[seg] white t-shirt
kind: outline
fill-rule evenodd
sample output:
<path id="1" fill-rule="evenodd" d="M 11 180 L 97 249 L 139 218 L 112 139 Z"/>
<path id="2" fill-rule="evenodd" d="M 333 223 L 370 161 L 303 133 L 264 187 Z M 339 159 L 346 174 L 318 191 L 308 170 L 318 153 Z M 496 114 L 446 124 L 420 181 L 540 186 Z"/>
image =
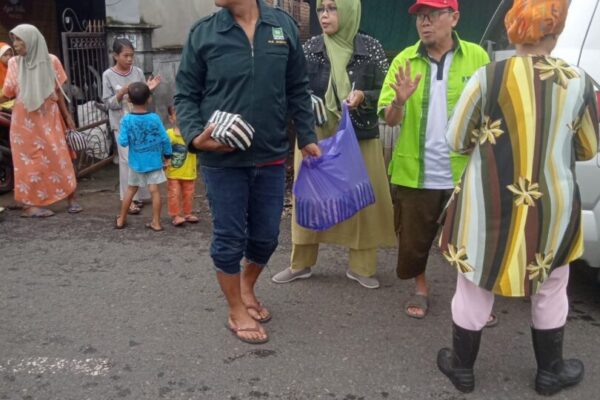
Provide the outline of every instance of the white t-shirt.
<path id="1" fill-rule="evenodd" d="M 454 52 L 450 51 L 444 56 L 439 65 L 435 61 L 431 60 L 431 72 L 429 98 L 429 105 L 426 130 L 425 153 L 425 167 L 424 188 L 429 189 L 452 189 L 454 186 L 451 170 L 449 152 L 449 148 L 446 139 L 446 129 L 448 120 L 447 105 L 447 90 L 448 74 Z M 441 66 L 443 71 L 438 71 Z"/>

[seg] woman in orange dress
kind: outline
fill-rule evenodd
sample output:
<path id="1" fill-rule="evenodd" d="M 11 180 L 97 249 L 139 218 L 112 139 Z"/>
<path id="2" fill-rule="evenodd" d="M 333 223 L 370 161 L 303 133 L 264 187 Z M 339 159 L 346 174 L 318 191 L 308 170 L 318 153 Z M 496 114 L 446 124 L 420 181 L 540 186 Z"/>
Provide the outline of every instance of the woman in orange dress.
<path id="1" fill-rule="evenodd" d="M 10 33 L 16 55 L 10 60 L 0 102 L 6 98 L 17 97 L 12 112 L 12 116 L 10 136 L 15 178 L 15 199 L 24 204 L 23 217 L 48 217 L 54 214 L 50 209 L 42 208 L 67 198 L 69 213 L 75 213 L 83 210 L 75 201 L 76 178 L 69 149 L 66 144 L 65 133 L 66 129 L 59 106 L 62 94 L 60 87 L 67 80 L 65 72 L 58 58 L 48 53 L 45 39 L 36 27 L 24 23 L 14 28 Z M 71 128 L 76 127 L 71 117 L 67 116 L 66 124 Z"/>

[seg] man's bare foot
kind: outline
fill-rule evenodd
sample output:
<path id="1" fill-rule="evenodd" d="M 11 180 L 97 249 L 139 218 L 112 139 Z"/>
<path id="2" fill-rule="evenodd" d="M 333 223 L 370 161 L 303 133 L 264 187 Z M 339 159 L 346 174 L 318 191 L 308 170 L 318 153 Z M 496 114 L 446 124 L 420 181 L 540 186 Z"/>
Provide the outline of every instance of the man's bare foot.
<path id="1" fill-rule="evenodd" d="M 271 319 L 271 314 L 261 303 L 255 295 L 254 288 L 256 281 L 262 270 L 262 268 L 254 264 L 246 264 L 242 271 L 240 283 L 241 287 L 241 297 L 243 302 L 247 309 L 247 313 L 255 320 L 262 323 L 267 322 Z"/>
<path id="2" fill-rule="evenodd" d="M 421 319 L 425 317 L 428 311 L 428 289 L 426 280 L 425 273 L 423 273 L 415 277 L 415 292 L 409 299 L 405 305 L 405 313 L 409 316 L 414 318 Z"/>
<path id="3" fill-rule="evenodd" d="M 253 318 L 260 323 L 264 323 L 269 322 L 272 318 L 272 316 L 268 309 L 266 308 L 259 302 L 258 306 L 246 304 L 247 311 L 251 316 Z"/>
<path id="4" fill-rule="evenodd" d="M 240 340 L 251 343 L 262 343 L 269 339 L 265 330 L 260 323 L 258 323 L 255 319 L 251 317 L 245 309 L 242 309 L 238 312 L 230 311 L 228 321 L 228 327 Z"/>
<path id="5" fill-rule="evenodd" d="M 418 319 L 423 319 L 426 315 L 428 311 L 428 300 L 427 295 L 420 293 L 416 293 L 409 298 L 405 304 L 405 313 L 410 317 Z"/>
<path id="6" fill-rule="evenodd" d="M 271 319 L 271 314 L 267 308 L 263 307 L 256 297 L 252 289 L 244 289 L 242 284 L 242 300 L 247 309 L 248 314 L 255 320 L 262 323 L 267 322 Z"/>

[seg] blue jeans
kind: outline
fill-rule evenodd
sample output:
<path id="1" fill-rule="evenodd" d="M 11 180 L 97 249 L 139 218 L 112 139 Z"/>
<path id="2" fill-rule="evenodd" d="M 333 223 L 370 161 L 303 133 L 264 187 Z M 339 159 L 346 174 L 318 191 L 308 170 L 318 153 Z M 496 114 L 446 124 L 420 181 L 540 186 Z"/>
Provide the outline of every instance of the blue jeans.
<path id="1" fill-rule="evenodd" d="M 279 227 L 284 200 L 285 182 L 285 165 L 276 166 L 233 168 L 212 167 L 202 166 L 201 168 L 212 215 L 213 235 L 210 251 L 216 270 L 232 275 L 240 273 L 240 263 L 243 257 L 260 266 L 266 265 L 278 244 Z"/>

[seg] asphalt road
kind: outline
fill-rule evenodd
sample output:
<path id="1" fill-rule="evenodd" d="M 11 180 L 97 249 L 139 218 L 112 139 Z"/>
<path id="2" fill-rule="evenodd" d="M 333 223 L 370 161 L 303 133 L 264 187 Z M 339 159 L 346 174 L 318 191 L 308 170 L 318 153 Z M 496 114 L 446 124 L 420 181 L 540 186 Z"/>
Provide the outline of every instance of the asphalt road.
<path id="1" fill-rule="evenodd" d="M 368 290 L 345 278 L 346 250 L 324 245 L 312 279 L 285 285 L 272 284 L 268 275 L 287 267 L 290 251 L 289 215 L 282 220 L 281 244 L 259 283 L 259 295 L 275 316 L 267 326 L 271 339 L 265 346 L 242 345 L 225 328 L 226 308 L 213 274 L 209 255 L 210 223 L 203 197 L 197 198 L 202 220 L 198 226 L 170 227 L 165 215 L 166 232 L 158 234 L 143 228 L 151 210 L 130 219 L 130 227 L 122 232 L 111 229 L 117 211 L 116 170 L 112 167 L 81 183 L 81 202 L 86 212 L 75 216 L 64 213 L 64 203 L 53 208 L 60 213 L 47 220 L 21 219 L 18 210 L 10 209 L 0 225 L 0 399 L 104 400 L 109 399 L 334 399 L 345 400 L 372 399 L 538 399 L 533 389 L 535 366 L 529 331 L 529 304 L 523 299 L 497 299 L 495 308 L 501 321 L 498 327 L 485 330 L 476 370 L 476 393 L 469 395 L 458 394 L 434 364 L 437 350 L 450 343 L 451 323 L 449 307 L 456 275 L 435 249 L 430 257 L 431 311 L 425 321 L 412 320 L 403 314 L 402 305 L 411 290 L 411 284 L 394 278 L 395 249 L 381 250 L 379 258 L 381 289 Z M 587 376 L 581 385 L 557 395 L 555 399 L 599 399 L 600 388 L 600 288 L 595 282 L 595 271 L 574 267 L 570 287 L 572 309 L 566 335 L 565 354 L 583 359 Z M 0 206 L 14 206 L 11 196 L 0 196 Z"/>

